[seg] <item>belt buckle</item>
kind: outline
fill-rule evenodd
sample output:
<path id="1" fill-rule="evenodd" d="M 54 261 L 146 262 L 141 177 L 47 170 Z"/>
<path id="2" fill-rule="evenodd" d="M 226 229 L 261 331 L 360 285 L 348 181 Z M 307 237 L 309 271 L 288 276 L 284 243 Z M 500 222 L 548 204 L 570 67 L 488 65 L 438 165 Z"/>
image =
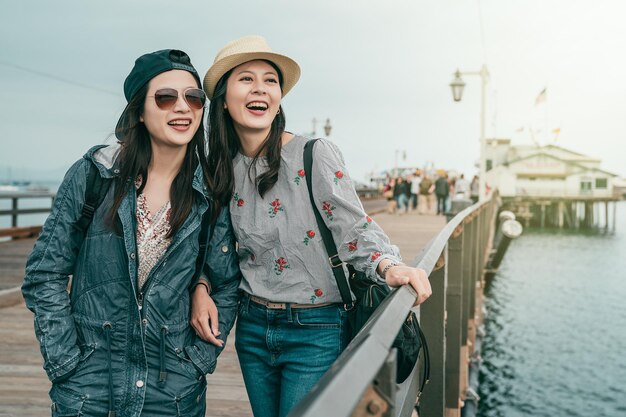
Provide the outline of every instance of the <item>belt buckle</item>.
<path id="1" fill-rule="evenodd" d="M 336 268 L 342 266 L 343 262 L 339 258 L 338 254 L 332 255 L 334 256 L 329 257 L 329 261 L 331 266 L 331 268 Z M 334 263 L 337 262 L 336 264 Z"/>

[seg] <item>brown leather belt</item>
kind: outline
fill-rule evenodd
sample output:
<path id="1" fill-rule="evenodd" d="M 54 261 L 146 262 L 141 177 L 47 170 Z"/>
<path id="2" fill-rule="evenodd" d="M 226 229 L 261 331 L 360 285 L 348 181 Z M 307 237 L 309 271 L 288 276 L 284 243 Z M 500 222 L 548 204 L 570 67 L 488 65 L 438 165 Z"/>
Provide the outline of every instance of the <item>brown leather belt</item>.
<path id="1" fill-rule="evenodd" d="M 288 305 L 293 309 L 311 308 L 315 308 L 327 306 L 337 303 L 326 302 L 328 303 L 310 304 L 287 303 L 281 302 L 273 302 L 260 297 L 257 297 L 252 295 L 248 295 L 249 299 L 253 302 L 264 306 L 269 309 L 275 309 L 286 310 Z"/>

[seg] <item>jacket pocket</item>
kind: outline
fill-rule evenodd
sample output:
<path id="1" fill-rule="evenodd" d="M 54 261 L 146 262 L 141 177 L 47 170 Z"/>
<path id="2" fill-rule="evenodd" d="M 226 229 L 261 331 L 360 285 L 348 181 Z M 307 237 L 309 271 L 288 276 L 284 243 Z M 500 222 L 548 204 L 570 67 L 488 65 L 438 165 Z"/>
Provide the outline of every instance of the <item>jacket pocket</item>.
<path id="1" fill-rule="evenodd" d="M 185 373 L 195 379 L 198 380 L 202 379 L 203 375 L 200 371 L 193 363 L 190 358 L 187 357 L 184 349 L 176 348 L 175 351 L 179 359 L 179 364 Z"/>
<path id="2" fill-rule="evenodd" d="M 58 384 L 53 384 L 49 394 L 53 402 L 51 406 L 52 417 L 66 417 L 83 416 L 82 411 L 85 399 L 84 395 L 78 393 L 72 390 L 60 387 Z"/>
<path id="3" fill-rule="evenodd" d="M 206 409 L 206 380 L 202 380 L 189 392 L 181 396 L 176 398 L 177 414 L 178 417 L 204 417 Z"/>

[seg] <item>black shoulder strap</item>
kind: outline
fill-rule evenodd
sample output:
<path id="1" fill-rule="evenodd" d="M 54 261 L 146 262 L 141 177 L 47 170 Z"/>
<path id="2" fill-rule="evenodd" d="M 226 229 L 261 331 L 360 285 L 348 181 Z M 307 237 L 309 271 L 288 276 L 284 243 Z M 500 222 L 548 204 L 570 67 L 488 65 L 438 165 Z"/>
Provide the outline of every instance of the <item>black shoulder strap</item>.
<path id="1" fill-rule="evenodd" d="M 318 227 L 328 255 L 330 264 L 337 283 L 338 288 L 345 305 L 352 305 L 352 299 L 349 285 L 343 269 L 343 262 L 339 259 L 337 249 L 334 240 L 330 231 L 324 222 L 314 200 L 312 188 L 312 173 L 313 151 L 314 144 L 319 139 L 312 139 L 305 144 L 303 156 L 306 182 L 311 203 Z"/>
<path id="2" fill-rule="evenodd" d="M 94 163 L 90 162 L 89 171 L 87 177 L 85 195 L 85 201 L 80 218 L 76 222 L 75 227 L 84 235 L 91 222 L 93 215 L 104 199 L 108 191 L 111 180 L 102 178 L 97 168 Z"/>
<path id="3" fill-rule="evenodd" d="M 192 279 L 192 283 L 195 283 L 202 272 L 205 261 L 209 243 L 213 235 L 215 226 L 215 222 L 211 222 L 211 217 L 212 211 L 210 206 L 204 213 L 202 217 L 201 227 L 199 237 L 199 249 L 198 256 L 196 260 L 196 268 Z"/>

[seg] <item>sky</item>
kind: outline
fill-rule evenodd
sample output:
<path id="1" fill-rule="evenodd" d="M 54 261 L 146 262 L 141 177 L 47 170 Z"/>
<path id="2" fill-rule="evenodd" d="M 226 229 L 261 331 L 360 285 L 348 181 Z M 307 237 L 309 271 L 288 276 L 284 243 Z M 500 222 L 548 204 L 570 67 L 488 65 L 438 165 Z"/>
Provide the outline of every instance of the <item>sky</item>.
<path id="1" fill-rule="evenodd" d="M 454 103 L 449 85 L 457 68 L 465 72 L 476 72 L 485 64 L 491 74 L 486 91 L 486 137 L 511 138 L 515 144 L 531 143 L 531 129 L 540 144 L 553 143 L 603 160 L 603 168 L 622 176 L 626 175 L 626 54 L 625 2 L 621 0 L 439 0 L 435 2 L 419 0 L 317 0 L 311 3 L 291 0 L 212 1 L 116 0 L 86 2 L 82 0 L 20 1 L 0 0 L 0 133 L 0 181 L 11 175 L 12 179 L 38 174 L 60 179 L 67 168 L 94 144 L 114 142 L 112 132 L 125 103 L 122 92 L 123 82 L 138 55 L 160 49 L 175 48 L 187 51 L 202 77 L 223 45 L 245 34 L 264 35 L 274 50 L 296 59 L 303 71 L 297 86 L 282 100 L 289 132 L 312 135 L 312 119 L 332 121 L 330 139 L 340 146 L 353 179 L 365 180 L 371 173 L 398 166 L 432 166 L 474 175 L 479 155 L 481 77 L 467 75 L 463 101 Z M 546 88 L 545 102 L 536 105 L 537 95 Z M 323 135 L 322 123 L 317 123 L 317 136 Z"/>

